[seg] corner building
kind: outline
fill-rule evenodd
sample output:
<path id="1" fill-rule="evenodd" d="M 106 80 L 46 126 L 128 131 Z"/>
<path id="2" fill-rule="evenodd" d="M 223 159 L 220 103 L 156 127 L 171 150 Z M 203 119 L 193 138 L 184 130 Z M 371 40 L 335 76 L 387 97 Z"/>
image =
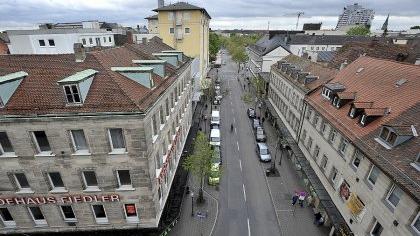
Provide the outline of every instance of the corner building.
<path id="1" fill-rule="evenodd" d="M 191 101 L 192 96 L 191 59 L 164 44 L 156 37 L 146 44 L 126 45 L 122 47 L 86 53 L 80 45 L 75 45 L 75 54 L 53 55 L 3 55 L 0 60 L 0 233 L 28 233 L 153 228 L 157 227 L 163 210 L 191 123 L 192 114 Z M 162 51 L 166 51 L 165 56 L 158 56 Z"/>

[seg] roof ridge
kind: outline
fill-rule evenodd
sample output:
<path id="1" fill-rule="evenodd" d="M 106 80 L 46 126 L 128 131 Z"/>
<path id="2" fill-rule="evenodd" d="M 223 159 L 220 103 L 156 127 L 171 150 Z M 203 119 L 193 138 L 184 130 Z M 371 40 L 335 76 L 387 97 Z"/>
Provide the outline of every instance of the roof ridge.
<path id="1" fill-rule="evenodd" d="M 360 59 L 361 58 L 368 58 L 379 61 L 392 62 L 390 63 L 397 64 L 406 66 L 410 66 L 414 68 L 419 68 L 420 66 L 420 65 L 416 65 L 408 62 L 398 61 L 390 59 L 385 58 L 381 58 L 373 57 L 366 55 L 361 55 L 360 57 L 355 60 L 356 61 Z"/>

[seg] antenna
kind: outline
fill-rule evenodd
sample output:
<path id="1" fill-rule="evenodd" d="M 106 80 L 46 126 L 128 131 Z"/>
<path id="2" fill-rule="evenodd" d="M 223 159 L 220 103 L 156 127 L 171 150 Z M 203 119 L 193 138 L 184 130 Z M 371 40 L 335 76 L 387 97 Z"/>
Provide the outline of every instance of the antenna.
<path id="1" fill-rule="evenodd" d="M 299 20 L 302 15 L 304 15 L 304 12 L 298 12 L 297 15 L 297 20 L 296 27 L 296 31 L 298 28 Z"/>
<path id="2" fill-rule="evenodd" d="M 270 21 L 268 21 L 268 33 L 270 30 Z"/>

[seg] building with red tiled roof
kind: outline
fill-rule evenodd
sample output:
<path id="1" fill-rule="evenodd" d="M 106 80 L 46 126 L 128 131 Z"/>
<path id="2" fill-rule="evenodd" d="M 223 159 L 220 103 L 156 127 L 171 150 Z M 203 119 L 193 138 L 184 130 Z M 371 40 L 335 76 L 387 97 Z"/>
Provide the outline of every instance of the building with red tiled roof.
<path id="1" fill-rule="evenodd" d="M 420 142 L 418 137 L 420 110 L 420 66 L 362 56 L 343 69 L 330 81 L 307 97 L 307 107 L 299 138 L 299 144 L 306 158 L 326 189 L 354 234 L 361 235 L 367 232 L 374 234 L 380 232 L 391 235 L 415 235 L 419 233 L 420 174 L 419 152 Z"/>
<path id="2" fill-rule="evenodd" d="M 191 59 L 174 50 L 157 39 L 152 39 L 144 45 L 129 45 L 97 51 L 85 52 L 82 44 L 75 44 L 75 54 L 49 55 L 0 55 L 0 177 L 1 181 L 0 196 L 1 219 L 6 227 L 1 229 L 1 233 L 37 233 L 156 228 L 159 223 L 191 124 L 192 114 L 192 92 Z"/>

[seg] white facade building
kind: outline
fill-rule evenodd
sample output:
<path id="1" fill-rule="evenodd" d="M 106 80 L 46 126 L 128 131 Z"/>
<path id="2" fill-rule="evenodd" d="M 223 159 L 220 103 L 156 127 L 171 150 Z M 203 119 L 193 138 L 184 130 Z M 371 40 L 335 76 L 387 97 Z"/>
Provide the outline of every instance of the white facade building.
<path id="1" fill-rule="evenodd" d="M 345 6 L 343 12 L 339 17 L 339 18 L 336 29 L 339 30 L 337 29 L 347 28 L 353 26 L 362 25 L 367 27 L 370 28 L 372 20 L 373 20 L 374 16 L 374 12 L 372 9 L 368 9 L 364 8 L 356 3 L 352 5 Z"/>

